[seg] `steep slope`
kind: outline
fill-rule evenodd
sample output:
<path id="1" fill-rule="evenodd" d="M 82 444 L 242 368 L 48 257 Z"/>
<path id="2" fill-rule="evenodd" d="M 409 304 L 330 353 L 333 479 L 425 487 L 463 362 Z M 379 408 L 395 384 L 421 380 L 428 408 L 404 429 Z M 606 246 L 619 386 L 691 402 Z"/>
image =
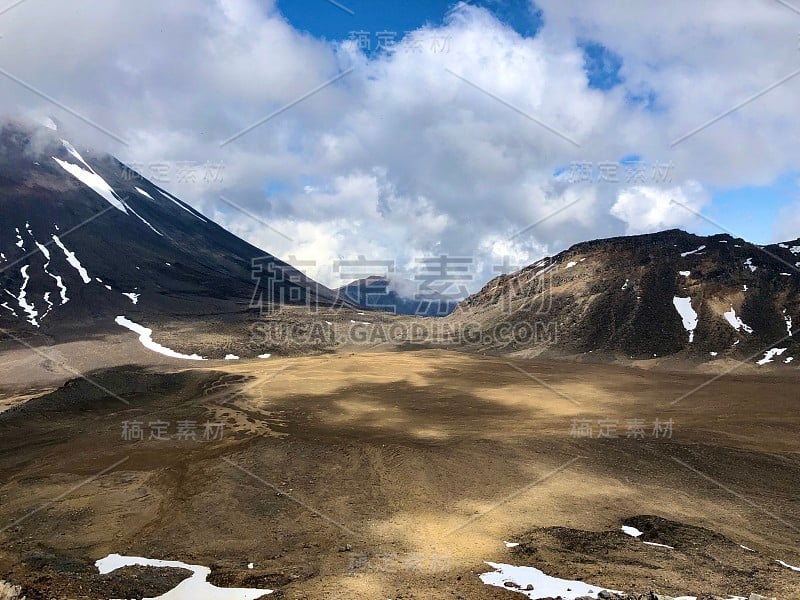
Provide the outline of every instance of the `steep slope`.
<path id="1" fill-rule="evenodd" d="M 762 364 L 788 364 L 799 356 L 792 325 L 800 322 L 800 242 L 761 247 L 727 235 L 700 237 L 676 229 L 654 234 L 598 240 L 579 244 L 553 257 L 546 258 L 514 274 L 497 277 L 477 293 L 464 300 L 450 318 L 459 324 L 471 323 L 483 330 L 488 349 L 562 355 L 594 354 L 639 359 L 679 354 L 696 359 L 709 360 L 722 357 L 770 359 Z M 775 349 L 768 357 L 760 353 Z"/>
<path id="2" fill-rule="evenodd" d="M 53 334 L 106 323 L 129 309 L 156 321 L 162 316 L 196 317 L 247 310 L 252 301 L 266 305 L 287 304 L 332 306 L 339 303 L 336 294 L 280 260 L 232 235 L 158 186 L 138 176 L 130 177 L 131 171 L 113 157 L 75 148 L 54 130 L 7 123 L 0 132 L 0 327 L 13 331 Z"/>

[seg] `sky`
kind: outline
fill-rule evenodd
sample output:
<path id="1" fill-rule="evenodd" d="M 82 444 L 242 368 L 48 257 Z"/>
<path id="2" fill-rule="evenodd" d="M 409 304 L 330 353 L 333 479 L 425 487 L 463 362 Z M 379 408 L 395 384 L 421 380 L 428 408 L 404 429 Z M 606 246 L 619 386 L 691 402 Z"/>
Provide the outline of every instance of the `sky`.
<path id="1" fill-rule="evenodd" d="M 612 0 L 584 2 L 509 0 L 451 2 L 444 0 L 174 0 L 170 3 L 85 0 L 59 4 L 30 0 L 0 10 L 0 112 L 40 119 L 52 116 L 75 144 L 108 151 L 238 235 L 331 286 L 345 284 L 341 262 L 362 260 L 364 272 L 413 280 L 423 257 L 469 257 L 468 291 L 475 291 L 491 278 L 588 239 L 678 228 L 705 235 L 726 232 L 760 244 L 800 238 L 800 129 L 796 109 L 800 85 L 800 8 L 775 0 L 679 0 L 658 4 Z"/>

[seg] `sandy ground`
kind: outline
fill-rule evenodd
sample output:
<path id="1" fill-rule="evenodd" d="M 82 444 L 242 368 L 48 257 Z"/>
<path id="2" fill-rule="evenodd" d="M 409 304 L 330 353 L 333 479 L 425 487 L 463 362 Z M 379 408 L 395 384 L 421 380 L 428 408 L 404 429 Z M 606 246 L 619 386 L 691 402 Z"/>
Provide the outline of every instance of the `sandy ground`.
<path id="1" fill-rule="evenodd" d="M 37 378 L 44 357 L 3 354 L 5 403 L 18 405 L 0 418 L 0 578 L 25 586 L 29 598 L 108 598 L 119 592 L 152 596 L 172 588 L 176 576 L 140 569 L 100 578 L 93 561 L 113 552 L 212 566 L 216 585 L 276 588 L 275 597 L 298 599 L 523 598 L 519 593 L 483 585 L 477 575 L 490 570 L 485 561 L 534 566 L 548 573 L 622 590 L 748 596 L 752 591 L 791 600 L 800 598 L 800 574 L 778 565 L 776 559 L 800 566 L 800 398 L 794 375 L 731 375 L 711 381 L 709 374 L 650 371 L 614 366 L 486 357 L 439 350 L 330 354 L 313 357 L 203 363 L 169 363 L 127 341 L 108 350 L 91 345 L 67 349 L 95 368 L 121 365 L 60 386 L 66 372 Z M 621 524 L 636 524 L 650 541 L 675 546 L 674 551 L 646 545 L 619 532 Z M 131 439 L 131 423 L 141 423 L 144 439 Z M 155 426 L 166 424 L 166 439 L 151 439 Z M 206 436 L 205 425 L 223 426 Z M 503 540 L 521 542 L 507 549 Z"/>

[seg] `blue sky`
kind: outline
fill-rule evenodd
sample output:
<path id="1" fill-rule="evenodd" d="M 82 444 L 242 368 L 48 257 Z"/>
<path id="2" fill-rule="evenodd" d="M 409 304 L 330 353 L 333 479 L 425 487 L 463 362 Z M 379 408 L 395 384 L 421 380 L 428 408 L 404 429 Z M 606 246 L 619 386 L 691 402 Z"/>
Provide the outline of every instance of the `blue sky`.
<path id="1" fill-rule="evenodd" d="M 416 256 L 473 256 L 480 267 L 475 286 L 497 274 L 491 268 L 510 256 L 511 264 L 529 264 L 583 240 L 681 227 L 700 234 L 718 233 L 716 227 L 675 206 L 678 201 L 742 237 L 761 244 L 800 236 L 800 124 L 796 115 L 800 77 L 786 77 L 798 69 L 797 16 L 779 2 L 741 0 L 733 11 L 712 0 L 568 2 L 564 0 L 333 0 L 247 0 L 206 0 L 177 0 L 132 11 L 124 0 L 82 0 L 80 12 L 68 3 L 25 2 L 4 14 L 3 45 L 22 50 L 9 54 L 3 68 L 103 127 L 96 129 L 6 77 L 0 100 L 4 113 L 57 117 L 77 139 L 73 143 L 108 151 L 131 164 L 224 164 L 224 176 L 212 182 L 170 181 L 169 190 L 247 240 L 277 256 L 318 261 L 307 274 L 331 286 L 339 280 L 329 266 L 340 258 L 369 255 L 413 266 Z M 596 170 L 635 155 L 649 165 L 675 164 L 670 181 L 625 179 L 564 182 L 553 173 L 592 160 Z M 394 32 L 400 51 L 390 54 L 376 49 L 380 32 Z M 413 41 L 403 35 L 426 26 L 431 40 L 451 40 L 446 52 L 417 35 Z M 346 42 L 353 32 L 364 32 L 372 49 L 362 53 Z M 542 222 L 530 235 L 514 236 L 523 226 Z M 234 199 L 245 211 L 235 211 L 219 198 Z"/>
<path id="2" fill-rule="evenodd" d="M 428 24 L 435 26 L 442 23 L 448 10 L 456 3 L 452 0 L 416 0 L 390 1 L 365 0 L 278 0 L 278 9 L 296 29 L 307 32 L 316 37 L 332 40 L 350 39 L 351 32 L 364 31 L 375 35 L 380 32 L 395 32 L 400 39 L 404 33 Z M 535 34 L 541 23 L 541 12 L 533 7 L 528 0 L 474 0 L 467 3 L 489 9 L 501 20 L 523 35 L 530 36 Z"/>

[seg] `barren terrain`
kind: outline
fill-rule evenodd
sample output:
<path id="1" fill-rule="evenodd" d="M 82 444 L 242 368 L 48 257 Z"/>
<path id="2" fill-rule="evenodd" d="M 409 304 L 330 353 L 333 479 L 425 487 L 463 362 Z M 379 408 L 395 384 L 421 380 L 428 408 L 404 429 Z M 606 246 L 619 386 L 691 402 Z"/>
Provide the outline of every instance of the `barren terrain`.
<path id="1" fill-rule="evenodd" d="M 749 596 L 751 592 L 792 600 L 800 596 L 800 574 L 777 563 L 800 564 L 800 443 L 800 405 L 795 378 L 788 374 L 710 376 L 597 365 L 484 357 L 440 350 L 326 354 L 321 356 L 154 366 L 132 345 L 127 366 L 106 368 L 67 383 L 45 382 L 53 391 L 21 404 L 6 390 L 5 403 L 18 405 L 0 416 L 0 577 L 23 587 L 29 598 L 105 598 L 164 594 L 188 572 L 138 568 L 100 577 L 93 563 L 111 552 L 211 566 L 215 585 L 272 588 L 282 598 L 524 598 L 513 591 L 484 585 L 477 575 L 492 570 L 485 561 L 537 567 L 548 574 L 626 591 Z M 620 532 L 623 523 L 646 532 L 639 540 Z M 674 550 L 643 544 L 642 540 L 673 546 Z M 36 384 L 20 395 L 36 397 Z M 208 433 L 206 423 L 223 426 Z M 140 422 L 143 440 L 133 433 Z"/>

